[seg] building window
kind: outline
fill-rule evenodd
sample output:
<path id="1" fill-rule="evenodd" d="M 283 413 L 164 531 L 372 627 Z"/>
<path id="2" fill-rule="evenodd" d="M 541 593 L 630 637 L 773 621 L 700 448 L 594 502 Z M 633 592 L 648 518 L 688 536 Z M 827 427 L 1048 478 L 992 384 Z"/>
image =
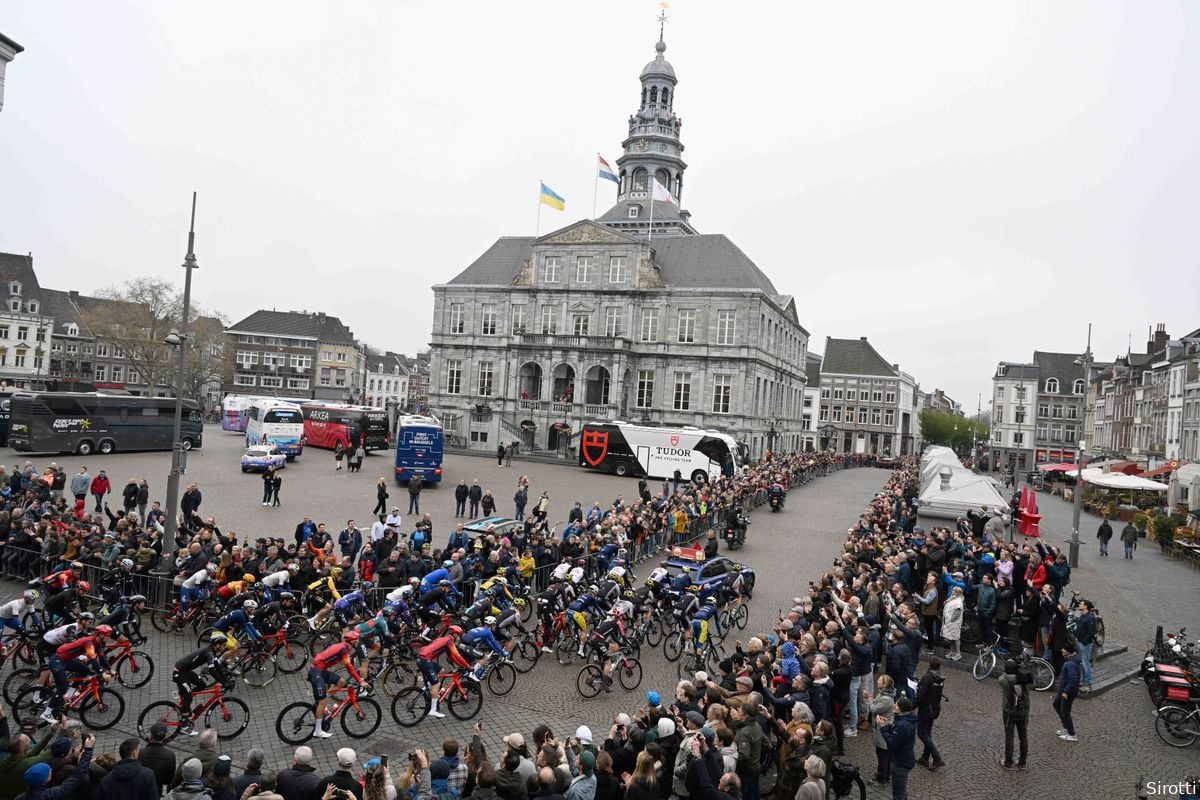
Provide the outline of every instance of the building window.
<path id="1" fill-rule="evenodd" d="M 639 207 L 634 205 L 635 206 L 629 206 L 628 211 L 628 218 L 633 219 L 638 218 L 639 214 Z"/>
<path id="2" fill-rule="evenodd" d="M 832 408 L 832 421 L 837 422 L 842 422 L 842 407 L 839 405 L 834 405 Z"/>
<path id="3" fill-rule="evenodd" d="M 998 424 L 1002 424 L 1004 420 L 1004 406 L 999 404 L 994 406 L 994 412 L 995 422 Z"/>
<path id="4" fill-rule="evenodd" d="M 608 282 L 614 284 L 624 284 L 626 280 L 626 257 L 622 256 L 614 256 L 610 258 Z"/>
<path id="5" fill-rule="evenodd" d="M 577 336 L 588 336 L 590 328 L 590 315 L 584 314 L 573 315 L 572 324 L 573 333 Z"/>
<path id="6" fill-rule="evenodd" d="M 234 385 L 243 387 L 256 386 L 257 384 L 257 375 L 237 373 L 234 377 Z M 117 368 L 114 366 L 114 381 Z"/>
<path id="7" fill-rule="evenodd" d="M 678 312 L 678 330 L 677 341 L 680 343 L 693 343 L 695 340 L 696 311 L 691 309 L 683 309 Z"/>
<path id="8" fill-rule="evenodd" d="M 37 314 L 39 307 L 37 301 L 32 300 L 27 303 L 27 307 L 28 313 Z"/>
<path id="9" fill-rule="evenodd" d="M 884 425 L 887 427 L 894 427 L 895 421 L 895 411 L 890 409 L 884 411 Z"/>
<path id="10" fill-rule="evenodd" d="M 122 383 L 124 379 L 123 367 L 119 365 L 112 365 L 112 381 L 115 383 Z"/>
<path id="11" fill-rule="evenodd" d="M 714 376 L 714 381 L 712 399 L 712 413 L 718 413 L 725 414 L 730 412 L 732 388 L 732 376 L 719 374 Z"/>
<path id="12" fill-rule="evenodd" d="M 33 365 L 34 369 L 40 371 L 43 367 L 44 361 L 43 356 L 35 354 L 33 361 Z"/>
<path id="13" fill-rule="evenodd" d="M 735 342 L 735 334 L 736 312 L 733 310 L 719 310 L 717 316 L 717 345 L 733 345 Z"/>
<path id="14" fill-rule="evenodd" d="M 1067 406 L 1065 410 L 1067 419 L 1077 419 L 1079 409 L 1075 406 Z"/>
<path id="15" fill-rule="evenodd" d="M 1071 444 L 1077 444 L 1077 426 L 1069 425 L 1064 427 L 1064 441 Z"/>
<path id="16" fill-rule="evenodd" d="M 1055 404 L 1052 408 L 1052 417 L 1058 419 L 1063 418 L 1063 405 L 1059 404 Z"/>
<path id="17" fill-rule="evenodd" d="M 295 354 L 289 356 L 289 363 L 292 368 L 306 371 L 312 368 L 312 356 L 293 355 Z"/>
<path id="18" fill-rule="evenodd" d="M 472 430 L 470 433 L 470 439 L 472 442 L 483 443 L 487 443 L 488 439 L 488 431 Z"/>
<path id="19" fill-rule="evenodd" d="M 876 426 L 881 424 L 881 410 L 878 408 L 873 408 L 870 410 L 871 416 L 871 424 Z"/>
<path id="20" fill-rule="evenodd" d="M 677 411 L 686 411 L 690 409 L 691 373 L 687 372 L 675 372 L 674 377 L 673 409 Z"/>
<path id="21" fill-rule="evenodd" d="M 95 381 L 98 383 L 102 383 L 107 381 L 107 367 L 103 365 L 95 367 Z"/>
<path id="22" fill-rule="evenodd" d="M 556 319 L 555 321 L 556 309 L 554 306 L 543 306 L 541 317 L 541 334 L 551 334 L 556 333 Z"/>
<path id="23" fill-rule="evenodd" d="M 658 309 L 654 308 L 647 308 L 642 310 L 640 338 L 644 342 L 658 342 L 658 326 L 659 318 Z"/>
<path id="24" fill-rule="evenodd" d="M 511 330 L 513 334 L 524 333 L 526 328 L 526 305 L 516 305 L 511 307 Z"/>
<path id="25" fill-rule="evenodd" d="M 829 418 L 829 407 L 825 405 L 821 405 L 819 411 L 819 421 L 826 422 Z"/>
<path id="26" fill-rule="evenodd" d="M 97 357 L 107 357 L 109 354 L 109 348 L 107 344 L 101 343 L 97 343 L 95 353 Z M 7 338 L 7 335 L 0 335 L 0 338 Z"/>
<path id="27" fill-rule="evenodd" d="M 1076 379 L 1073 384 L 1073 394 L 1080 395 L 1084 394 L 1085 388 L 1084 390 L 1085 384 L 1082 379 Z"/>
<path id="28" fill-rule="evenodd" d="M 322 366 L 319 371 L 319 377 L 320 385 L 325 386 L 329 386 L 331 382 L 331 368 Z"/>
<path id="29" fill-rule="evenodd" d="M 820 389 L 820 398 L 824 400 L 830 399 L 831 391 L 829 387 L 824 387 Z"/>
<path id="30" fill-rule="evenodd" d="M 46 329 L 39 327 L 35 333 L 35 338 L 37 342 L 46 342 Z"/>
<path id="31" fill-rule="evenodd" d="M 29 330 L 27 326 L 18 326 L 17 337 L 18 341 L 26 341 L 28 338 L 28 330 Z"/>
<path id="32" fill-rule="evenodd" d="M 882 390 L 878 389 L 873 389 L 871 400 L 876 403 L 882 402 L 883 398 L 883 394 Z"/>
<path id="33" fill-rule="evenodd" d="M 9 284 L 10 295 L 20 295 L 22 290 L 21 282 L 13 281 Z"/>
<path id="34" fill-rule="evenodd" d="M 1036 428 L 1036 438 L 1039 440 L 1044 440 L 1048 438 L 1048 426 L 1045 424 L 1039 424 Z"/>
<path id="35" fill-rule="evenodd" d="M 461 334 L 465 332 L 464 307 L 462 304 L 454 303 L 450 305 L 449 316 L 449 333 L 454 334 Z M 322 359 L 327 360 L 324 353 L 322 353 Z"/>
<path id="36" fill-rule="evenodd" d="M 497 327 L 497 313 L 495 305 L 487 304 L 482 307 L 482 313 L 481 317 L 482 321 L 481 330 L 481 335 L 496 335 Z"/>
<path id="37" fill-rule="evenodd" d="M 577 266 L 576 277 L 576 283 L 590 284 L 595 274 L 595 268 L 592 256 L 578 256 L 576 262 Z"/>
<path id="38" fill-rule="evenodd" d="M 1050 413 L 1050 409 L 1049 404 L 1043 403 L 1038 405 L 1037 409 L 1037 413 L 1039 417 L 1048 417 Z"/>
<path id="39" fill-rule="evenodd" d="M 996 389 L 996 398 L 1003 398 L 1005 393 L 1005 387 L 999 385 Z"/>
<path id="40" fill-rule="evenodd" d="M 335 360 L 340 363 L 345 363 L 347 360 L 347 355 L 344 351 L 340 351 L 336 353 Z"/>
<path id="41" fill-rule="evenodd" d="M 287 388 L 294 390 L 308 390 L 310 387 L 310 380 L 306 378 L 288 378 L 287 383 Z"/>
<path id="42" fill-rule="evenodd" d="M 993 437 L 996 444 L 1001 445 L 1003 444 L 1003 431 L 997 430 L 993 432 Z"/>
<path id="43" fill-rule="evenodd" d="M 560 279 L 561 259 L 558 257 L 546 257 L 544 261 L 542 277 L 543 282 L 550 283 L 557 283 Z"/>
<path id="44" fill-rule="evenodd" d="M 272 376 L 264 375 L 260 377 L 260 385 L 264 388 L 281 388 L 283 384 L 283 379 L 278 376 Z"/>
<path id="45" fill-rule="evenodd" d="M 618 337 L 621 333 L 621 327 L 620 325 L 622 310 L 616 307 L 608 307 L 605 311 L 605 335 L 611 337 Z"/>
<path id="46" fill-rule="evenodd" d="M 264 366 L 276 368 L 284 366 L 286 357 L 283 353 L 262 353 L 262 362 Z"/>
<path id="47" fill-rule="evenodd" d="M 1059 393 L 1059 383 L 1057 378 L 1050 378 L 1046 380 L 1045 387 L 1045 391 L 1048 393 Z"/>
<path id="48" fill-rule="evenodd" d="M 460 359 L 449 359 L 447 362 L 447 369 L 446 390 L 447 394 L 457 395 L 461 393 L 462 363 Z"/>
<path id="49" fill-rule="evenodd" d="M 235 363 L 242 366 L 250 366 L 258 363 L 258 358 L 259 354 L 255 352 L 245 351 L 237 351 L 235 358 Z"/>
<path id="50" fill-rule="evenodd" d="M 24 367 L 26 364 L 26 355 L 27 351 L 22 349 L 15 350 L 13 367 Z"/>
<path id="51" fill-rule="evenodd" d="M 77 336 L 79 331 L 78 326 L 74 323 L 68 323 L 64 326 L 66 335 L 73 336 Z"/>
<path id="52" fill-rule="evenodd" d="M 480 361 L 478 369 L 478 394 L 482 396 L 491 396 L 493 393 L 493 386 L 494 364 L 492 361 Z"/>
<path id="53" fill-rule="evenodd" d="M 1014 415 L 1014 421 L 1018 424 L 1022 424 L 1026 423 L 1026 411 L 1024 407 L 1018 407 Z"/>
<path id="54" fill-rule="evenodd" d="M 1017 447 L 1022 447 L 1024 444 L 1024 432 L 1017 432 L 1013 434 L 1013 445 Z"/>
<path id="55" fill-rule="evenodd" d="M 859 424 L 867 424 L 868 418 L 868 411 L 866 407 L 858 409 L 858 414 L 857 419 Z"/>
<path id="56" fill-rule="evenodd" d="M 10 339 L 10 327 L 7 325 L 0 325 L 0 339 Z"/>
<path id="57" fill-rule="evenodd" d="M 639 370 L 638 377 L 636 399 L 635 405 L 640 408 L 649 408 L 653 406 L 654 381 L 654 370 Z"/>
<path id="58" fill-rule="evenodd" d="M 60 353 L 63 351 L 63 347 L 62 343 L 58 342 L 54 342 L 51 346 L 51 353 Z"/>

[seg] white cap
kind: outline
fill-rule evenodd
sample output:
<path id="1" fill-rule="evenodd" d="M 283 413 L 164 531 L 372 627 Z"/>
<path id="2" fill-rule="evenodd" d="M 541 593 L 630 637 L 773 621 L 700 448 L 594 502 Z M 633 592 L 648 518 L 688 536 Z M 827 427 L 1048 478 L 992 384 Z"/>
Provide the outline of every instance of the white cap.
<path id="1" fill-rule="evenodd" d="M 579 726 L 574 734 L 581 744 L 587 744 L 589 745 L 593 743 L 592 731 L 586 726 Z"/>

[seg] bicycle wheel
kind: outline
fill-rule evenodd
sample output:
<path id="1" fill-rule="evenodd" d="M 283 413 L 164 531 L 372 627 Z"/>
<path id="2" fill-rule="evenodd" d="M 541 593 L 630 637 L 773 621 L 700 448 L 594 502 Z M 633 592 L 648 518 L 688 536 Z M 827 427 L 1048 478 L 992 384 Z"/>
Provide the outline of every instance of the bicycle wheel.
<path id="1" fill-rule="evenodd" d="M 1189 746 L 1200 734 L 1200 722 L 1197 718 L 1195 712 L 1191 713 L 1178 706 L 1166 706 L 1158 710 L 1155 721 L 1155 730 L 1160 739 L 1165 743 L 1171 746 L 1181 748 Z"/>
<path id="2" fill-rule="evenodd" d="M 34 685 L 26 688 L 19 693 L 12 704 L 12 714 L 19 726 L 28 721 L 35 722 L 38 716 L 50 701 L 54 694 L 52 689 L 42 686 Z"/>
<path id="3" fill-rule="evenodd" d="M 972 673 L 975 680 L 981 681 L 990 676 L 995 667 L 997 662 L 997 658 L 993 650 L 983 650 L 977 657 L 972 668 Z"/>
<path id="4" fill-rule="evenodd" d="M 526 598 L 523 606 L 520 612 L 520 618 L 523 625 L 528 623 L 533 617 L 534 608 L 533 604 Z"/>
<path id="5" fill-rule="evenodd" d="M 749 612 L 746 605 L 742 604 L 737 607 L 737 610 L 734 615 L 736 625 L 739 630 L 743 630 L 747 627 L 749 619 Z"/>
<path id="6" fill-rule="evenodd" d="M 342 729 L 350 738 L 361 739 L 368 737 L 378 729 L 382 719 L 382 712 L 377 702 L 373 698 L 358 696 L 356 709 L 354 705 L 347 705 L 340 715 Z"/>
<path id="7" fill-rule="evenodd" d="M 480 687 L 472 682 L 466 681 L 462 685 L 462 692 L 453 687 L 448 694 L 445 701 L 452 716 L 461 721 L 470 720 L 478 714 L 483 704 L 483 696 Z"/>
<path id="8" fill-rule="evenodd" d="M 297 638 L 287 638 L 279 647 L 275 649 L 273 654 L 280 671 L 286 674 L 292 674 L 304 668 L 308 661 L 310 655 L 306 644 Z"/>
<path id="9" fill-rule="evenodd" d="M 664 634 L 662 623 L 656 616 L 650 620 L 645 630 L 645 640 L 648 645 L 653 648 L 659 647 L 662 642 Z"/>
<path id="10" fill-rule="evenodd" d="M 603 687 L 603 675 L 601 667 L 595 664 L 587 664 L 578 674 L 576 682 L 577 691 L 583 698 L 588 699 L 596 697 Z"/>
<path id="11" fill-rule="evenodd" d="M 540 657 L 541 653 L 540 649 L 529 636 L 523 638 L 512 654 L 514 667 L 518 673 L 527 673 L 535 666 Z"/>
<path id="12" fill-rule="evenodd" d="M 241 661 L 239 666 L 245 683 L 256 688 L 262 688 L 273 682 L 277 674 L 278 667 L 273 657 L 264 652 L 257 652 L 246 656 Z"/>
<path id="13" fill-rule="evenodd" d="M 14 669 L 5 679 L 3 686 L 2 693 L 4 700 L 12 706 L 17 696 L 26 689 L 36 685 L 40 673 L 39 669 L 29 668 Z"/>
<path id="14" fill-rule="evenodd" d="M 205 712 L 204 721 L 206 727 L 214 729 L 217 733 L 218 739 L 225 740 L 236 738 L 247 728 L 250 720 L 250 713 L 248 705 L 239 698 L 222 696 L 221 700 L 213 705 Z"/>
<path id="15" fill-rule="evenodd" d="M 579 639 L 573 634 L 562 636 L 555 648 L 556 659 L 560 665 L 572 665 L 578 658 Z"/>
<path id="16" fill-rule="evenodd" d="M 1039 657 L 1030 657 L 1029 663 L 1033 676 L 1033 681 L 1032 688 L 1036 691 L 1047 691 L 1053 684 L 1055 678 L 1053 668 L 1050 663 Z"/>
<path id="17" fill-rule="evenodd" d="M 619 660 L 615 663 L 613 668 L 618 674 L 618 680 L 622 688 L 631 691 L 637 689 L 642 680 L 642 668 L 639 660 L 635 658 L 629 658 L 627 659 Z"/>
<path id="18" fill-rule="evenodd" d="M 29 639 L 24 639 L 17 646 L 12 655 L 14 667 L 18 662 L 27 666 L 33 666 L 38 664 L 38 655 L 34 645 Z"/>
<path id="19" fill-rule="evenodd" d="M 147 684 L 152 678 L 155 668 L 154 662 L 148 654 L 143 651 L 132 651 L 122 656 L 115 666 L 117 679 L 122 686 L 129 689 L 137 689 Z"/>
<path id="20" fill-rule="evenodd" d="M 178 616 L 174 605 L 165 607 L 157 607 L 151 611 L 150 618 L 152 626 L 158 631 L 164 633 L 173 632 L 177 633 L 181 630 L 177 627 Z"/>
<path id="21" fill-rule="evenodd" d="M 319 653 L 327 647 L 333 644 L 340 638 L 340 634 L 336 631 L 326 629 L 318 631 L 311 636 L 309 642 L 309 649 L 311 653 Z"/>
<path id="22" fill-rule="evenodd" d="M 161 723 L 167 728 L 167 736 L 166 741 L 171 741 L 179 734 L 182 717 L 176 704 L 169 701 L 157 701 L 145 707 L 139 716 L 136 725 L 138 734 L 143 740 L 148 740 L 150 727 L 157 723 Z"/>
<path id="23" fill-rule="evenodd" d="M 405 663 L 392 662 L 380 675 L 377 682 L 387 697 L 393 697 L 408 687 L 418 686 L 418 673 L 412 666 Z"/>
<path id="24" fill-rule="evenodd" d="M 397 693 L 393 699 L 391 707 L 391 713 L 395 722 L 402 727 L 412 727 L 420 723 L 429 713 L 431 706 L 430 695 L 422 688 L 413 686 L 405 689 Z"/>
<path id="25" fill-rule="evenodd" d="M 288 705 L 279 714 L 276 721 L 276 728 L 277 734 L 282 741 L 292 745 L 302 744 L 312 738 L 315 724 L 315 704 L 299 701 Z"/>
<path id="26" fill-rule="evenodd" d="M 664 654 L 667 660 L 672 663 L 678 661 L 685 651 L 685 638 L 682 632 L 676 632 L 666 637 L 663 643 L 663 648 Z"/>
<path id="27" fill-rule="evenodd" d="M 84 724 L 90 728 L 98 730 L 105 730 L 116 725 L 122 717 L 125 709 L 125 700 L 121 694 L 108 687 L 102 687 L 99 691 L 99 700 L 90 695 L 83 698 L 79 706 L 79 713 Z"/>
<path id="28" fill-rule="evenodd" d="M 200 648 L 207 646 L 210 636 L 216 629 L 210 625 L 201 630 L 197 637 L 197 647 Z"/>
<path id="29" fill-rule="evenodd" d="M 488 690 L 495 696 L 503 696 L 509 693 L 515 685 L 518 673 L 512 664 L 502 662 L 496 664 L 489 670 L 486 682 Z"/>
<path id="30" fill-rule="evenodd" d="M 1105 626 L 1102 618 L 1098 618 L 1096 621 L 1096 630 L 1094 640 L 1094 649 L 1097 654 L 1102 650 L 1105 639 Z"/>

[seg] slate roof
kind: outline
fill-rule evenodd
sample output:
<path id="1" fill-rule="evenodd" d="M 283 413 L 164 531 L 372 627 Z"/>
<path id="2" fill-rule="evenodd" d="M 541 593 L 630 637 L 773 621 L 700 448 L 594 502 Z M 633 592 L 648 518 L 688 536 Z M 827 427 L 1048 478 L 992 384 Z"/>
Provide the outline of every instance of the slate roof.
<path id="1" fill-rule="evenodd" d="M 897 377 L 897 372 L 870 344 L 864 336 L 858 339 L 834 339 L 827 336 L 825 351 L 821 369 L 822 374 L 865 375 L 887 377 Z"/>
<path id="2" fill-rule="evenodd" d="M 272 310 L 259 310 L 230 327 L 226 330 L 253 333 L 262 333 L 274 335 L 316 339 L 321 342 L 336 344 L 355 344 L 352 332 L 336 317 L 317 313 L 295 312 L 280 312 Z"/>
<path id="3" fill-rule="evenodd" d="M 652 242 L 655 260 L 665 285 L 678 288 L 755 288 L 774 298 L 780 296 L 769 278 L 724 234 L 696 234 L 657 238 Z M 532 251 L 534 237 L 502 237 L 465 269 L 447 283 L 452 284 L 509 286 Z"/>
<path id="4" fill-rule="evenodd" d="M 1005 375 L 996 374 L 996 378 L 1019 380 L 1023 379 L 1028 380 L 1037 380 L 1039 376 L 1038 368 L 1036 364 L 1017 364 L 1005 362 Z"/>
<path id="5" fill-rule="evenodd" d="M 806 366 L 807 388 L 813 388 L 818 387 L 820 383 L 820 373 L 823 357 L 819 354 L 808 352 L 806 360 Z"/>
<path id="6" fill-rule="evenodd" d="M 7 283 L 14 280 L 22 283 L 22 298 L 40 299 L 39 293 L 41 288 L 34 270 L 31 257 L 23 254 L 0 253 L 0 280 L 5 284 L 4 293 L 7 297 Z"/>
<path id="7" fill-rule="evenodd" d="M 1073 395 L 1073 381 L 1086 378 L 1082 365 L 1073 363 L 1080 357 L 1078 353 L 1056 353 L 1035 351 L 1034 360 L 1038 367 L 1039 392 L 1045 393 L 1046 380 L 1053 377 L 1059 379 L 1059 394 L 1066 395 Z"/>
<path id="8" fill-rule="evenodd" d="M 91 336 L 91 332 L 77 307 L 68 292 L 43 288 L 41 295 L 43 313 L 54 318 L 54 335 L 65 335 L 65 325 L 72 322 L 77 325 L 82 336 Z"/>

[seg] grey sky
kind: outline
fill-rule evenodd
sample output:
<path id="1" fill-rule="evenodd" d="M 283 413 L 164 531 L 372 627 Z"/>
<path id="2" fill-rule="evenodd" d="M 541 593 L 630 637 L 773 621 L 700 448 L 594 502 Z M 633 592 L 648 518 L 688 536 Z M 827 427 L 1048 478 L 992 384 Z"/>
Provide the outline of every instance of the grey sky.
<path id="1" fill-rule="evenodd" d="M 376 346 L 411 352 L 428 341 L 434 283 L 451 278 L 498 236 L 533 232 L 539 177 L 567 199 L 567 212 L 543 211 L 542 233 L 591 215 L 595 151 L 614 161 L 639 94 L 638 71 L 654 56 L 656 2 L 385 3 L 51 3 L 8 1 L 0 30 L 27 48 L 9 67 L 0 141 L 0 251 L 32 252 L 44 285 L 88 291 L 146 273 L 181 280 L 190 191 L 200 191 L 195 297 L 236 319 L 259 307 L 326 310 Z M 676 0 L 669 10 L 667 57 L 676 67 L 688 169 L 684 201 L 700 231 L 726 233 L 797 303 L 816 352 L 826 337 L 866 337 L 929 389 L 940 385 L 972 412 L 997 360 L 1028 359 L 1034 349 L 1082 350 L 1089 320 L 1100 359 L 1145 342 L 1147 325 L 1164 321 L 1174 336 L 1200 326 L 1200 253 L 1196 222 L 1200 176 L 1200 11 L 1194 4 L 1167 2 L 757 4 Z M 601 211 L 616 187 L 602 185 Z"/>

